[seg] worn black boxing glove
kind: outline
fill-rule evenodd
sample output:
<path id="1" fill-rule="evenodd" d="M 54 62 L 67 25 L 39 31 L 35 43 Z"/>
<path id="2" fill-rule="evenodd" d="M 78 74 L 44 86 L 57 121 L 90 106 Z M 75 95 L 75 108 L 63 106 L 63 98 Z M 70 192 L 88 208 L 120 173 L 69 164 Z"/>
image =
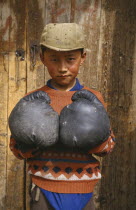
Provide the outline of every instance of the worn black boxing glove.
<path id="1" fill-rule="evenodd" d="M 9 126 L 11 133 L 13 137 L 17 142 L 19 145 L 19 142 L 25 144 L 23 145 L 28 145 L 28 147 L 45 147 L 50 146 L 56 143 L 58 139 L 59 125 L 59 117 L 57 113 L 52 108 L 49 104 L 50 104 L 50 99 L 48 95 L 48 94 L 43 91 L 36 91 L 26 96 L 19 101 L 12 111 L 9 117 Z"/>
<path id="2" fill-rule="evenodd" d="M 73 103 L 64 107 L 60 114 L 60 140 L 63 144 L 68 146 L 69 147 L 74 147 L 78 148 L 91 149 L 99 145 L 105 141 L 109 136 L 110 132 L 110 124 L 108 116 L 106 111 L 103 105 L 93 93 L 87 90 L 80 90 L 75 93 L 72 97 L 72 99 Z"/>

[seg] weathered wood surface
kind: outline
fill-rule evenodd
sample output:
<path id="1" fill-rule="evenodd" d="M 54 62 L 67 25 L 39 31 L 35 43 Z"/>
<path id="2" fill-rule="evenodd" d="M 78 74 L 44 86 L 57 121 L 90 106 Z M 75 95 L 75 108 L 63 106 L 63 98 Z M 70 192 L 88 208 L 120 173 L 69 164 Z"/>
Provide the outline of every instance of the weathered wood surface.
<path id="1" fill-rule="evenodd" d="M 5 28 L 2 26 L 6 24 L 5 23 L 4 17 L 2 17 L 0 23 L 0 40 L 1 44 L 0 51 L 1 55 L 0 53 L 0 193 L 0 208 L 5 205 L 6 187 L 7 169 L 6 171 L 7 157 L 7 142 L 8 138 L 7 127 L 7 113 L 8 95 L 8 54 L 4 53 L 3 52 L 8 49 L 8 43 L 7 45 L 3 45 L 2 41 L 1 43 L 2 37 L 2 36 L 7 35 L 8 33 L 8 28 L 7 30 L 7 34 L 5 32 Z M 2 16 L 4 16 L 5 4 L 1 4 L 2 12 Z M 8 12 L 7 10 L 7 14 L 8 16 Z"/>
<path id="2" fill-rule="evenodd" d="M 28 187 L 30 182 L 26 172 L 27 168 L 25 162 L 18 160 L 13 156 L 8 147 L 10 134 L 7 124 L 7 119 L 12 109 L 17 102 L 25 93 L 44 85 L 49 77 L 47 70 L 40 61 L 38 45 L 41 33 L 45 24 L 52 22 L 75 22 L 81 24 L 87 36 L 87 59 L 79 74 L 79 78 L 82 83 L 92 88 L 100 90 L 103 94 L 108 106 L 112 126 L 118 140 L 116 147 L 111 155 L 101 159 L 103 177 L 95 189 L 95 202 L 98 210 L 116 210 L 136 210 L 136 205 L 135 201 L 136 195 L 136 152 L 135 154 L 136 142 L 135 138 L 136 130 L 136 65 L 135 61 L 136 57 L 135 35 L 136 29 L 136 4 L 135 0 L 75 0 L 46 0 L 26 1 L 0 0 L 0 90 L 0 179 L 0 209 L 12 210 L 29 209 Z M 25 50 L 25 55 L 24 60 L 14 54 L 17 49 Z"/>
<path id="3" fill-rule="evenodd" d="M 103 1 L 102 10 L 105 10 L 105 23 L 108 24 L 104 26 L 103 37 L 103 46 L 101 47 L 102 53 L 101 65 L 102 73 L 100 88 L 108 101 L 108 110 L 110 114 L 112 124 L 118 140 L 114 153 L 110 156 L 104 159 L 102 163 L 103 167 L 103 176 L 99 193 L 100 209 L 136 209 L 135 199 L 136 197 L 136 157 L 135 153 L 136 145 L 136 141 L 135 137 L 136 131 L 136 106 L 135 101 L 136 95 L 135 88 L 136 90 L 135 75 L 136 69 L 135 62 L 136 56 L 135 52 L 136 42 L 135 38 L 136 28 L 136 1 L 113 1 Z"/>
<path id="4" fill-rule="evenodd" d="M 0 71 L 2 75 L 1 80 L 1 114 L 2 116 L 0 126 L 3 130 L 1 130 L 1 147 L 4 149 L 2 153 L 0 151 L 1 158 L 0 158 L 2 166 L 4 167 L 0 167 L 0 170 L 5 171 L 1 174 L 5 175 L 3 178 L 1 177 L 0 181 L 4 183 L 0 189 L 0 209 L 4 209 L 8 210 L 15 209 L 23 209 L 24 205 L 24 161 L 20 161 L 14 157 L 9 148 L 9 143 L 10 133 L 8 128 L 8 124 L 7 117 L 17 102 L 26 92 L 26 61 L 20 61 L 20 58 L 15 54 L 16 50 L 23 48 L 26 52 L 25 45 L 26 47 L 25 23 L 25 19 L 23 18 L 25 13 L 25 2 L 16 2 L 8 0 L 6 1 L 0 1 L 0 6 L 2 14 L 1 19 L 1 38 L 0 43 L 2 47 L 0 49 L 1 67 Z"/>

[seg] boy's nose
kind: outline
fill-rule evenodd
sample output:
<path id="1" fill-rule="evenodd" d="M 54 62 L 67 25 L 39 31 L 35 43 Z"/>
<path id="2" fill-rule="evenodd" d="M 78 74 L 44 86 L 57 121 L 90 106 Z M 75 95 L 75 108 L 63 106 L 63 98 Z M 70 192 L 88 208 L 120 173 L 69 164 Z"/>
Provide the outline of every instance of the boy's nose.
<path id="1" fill-rule="evenodd" d="M 67 66 L 66 66 L 65 62 L 62 62 L 59 66 L 59 72 L 67 72 L 68 70 Z"/>
<path id="2" fill-rule="evenodd" d="M 59 69 L 60 74 L 61 73 L 63 73 L 67 72 L 67 68 L 63 68 Z"/>

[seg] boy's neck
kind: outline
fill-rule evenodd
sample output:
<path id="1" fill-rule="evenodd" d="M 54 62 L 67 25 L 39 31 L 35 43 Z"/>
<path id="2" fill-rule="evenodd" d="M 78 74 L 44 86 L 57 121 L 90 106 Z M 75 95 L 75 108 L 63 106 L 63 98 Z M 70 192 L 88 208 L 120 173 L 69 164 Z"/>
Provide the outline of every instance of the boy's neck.
<path id="1" fill-rule="evenodd" d="M 60 85 L 56 83 L 55 82 L 55 81 L 51 79 L 51 85 L 56 89 L 60 91 L 68 91 L 74 87 L 76 83 L 76 77 L 75 79 L 71 84 L 65 85 Z"/>

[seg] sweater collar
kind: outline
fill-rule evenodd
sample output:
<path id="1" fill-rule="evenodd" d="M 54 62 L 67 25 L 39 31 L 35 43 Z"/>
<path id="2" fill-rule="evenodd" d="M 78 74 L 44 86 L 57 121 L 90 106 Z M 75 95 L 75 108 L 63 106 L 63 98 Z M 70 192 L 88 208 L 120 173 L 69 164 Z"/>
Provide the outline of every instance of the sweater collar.
<path id="1" fill-rule="evenodd" d="M 75 86 L 71 89 L 68 91 L 74 91 L 81 90 L 83 87 L 83 85 L 81 85 L 78 79 L 79 78 L 76 78 L 76 82 Z M 51 80 L 52 79 L 48 80 L 46 85 L 52 89 L 58 90 L 51 85 Z"/>

